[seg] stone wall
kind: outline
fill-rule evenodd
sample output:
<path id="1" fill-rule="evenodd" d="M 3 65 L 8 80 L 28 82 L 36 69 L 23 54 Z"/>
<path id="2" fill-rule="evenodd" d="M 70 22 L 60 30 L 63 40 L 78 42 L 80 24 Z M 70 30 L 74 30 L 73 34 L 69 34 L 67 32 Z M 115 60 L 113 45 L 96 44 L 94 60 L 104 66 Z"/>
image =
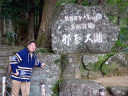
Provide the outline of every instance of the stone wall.
<path id="1" fill-rule="evenodd" d="M 48 54 L 37 53 L 37 56 L 41 62 L 45 62 L 46 64 L 45 68 L 44 69 L 36 67 L 33 70 L 31 81 L 31 83 L 30 96 L 40 96 L 40 83 L 44 82 L 46 85 L 46 96 L 50 96 L 54 95 L 57 96 L 52 90 L 56 87 L 54 87 L 56 82 L 58 82 L 58 80 L 62 80 L 62 85 L 60 81 L 60 86 L 58 85 L 60 89 L 60 93 L 59 91 L 60 96 L 83 96 L 82 94 L 84 94 L 80 92 L 85 92 L 84 95 L 85 96 L 97 96 L 99 89 L 103 88 L 106 90 L 107 90 L 104 86 L 99 84 L 95 82 L 92 82 L 91 79 L 102 78 L 102 75 L 105 74 L 109 76 L 116 75 L 128 75 L 128 71 L 127 73 L 128 67 L 128 53 L 126 53 L 120 52 L 122 53 L 118 53 L 96 54 L 65 54 L 57 55 L 59 54 L 54 54 L 46 53 Z M 0 79 L 1 77 L 6 75 L 6 70 L 8 62 L 8 56 L 13 55 L 17 52 L 24 48 L 20 47 L 15 47 L 1 46 L 0 49 Z M 120 87 L 123 89 L 120 89 L 117 87 L 110 87 L 110 90 L 114 93 L 112 94 L 116 94 L 116 96 L 124 96 L 126 95 L 120 95 L 120 94 L 127 94 L 127 88 Z M 119 89 L 120 91 L 121 92 L 119 95 L 116 93 Z M 93 84 L 97 86 L 92 86 L 92 88 L 90 84 Z M 93 88 L 96 88 L 96 90 L 93 90 Z M 68 92 L 68 95 L 64 95 L 62 94 L 67 94 Z M 57 91 L 59 89 L 54 89 L 55 90 Z M 115 96 L 115 95 L 111 95 L 111 96 Z M 1 88 L 1 83 L 0 86 Z M 83 84 L 84 82 L 84 86 Z M 87 88 L 88 86 L 88 90 Z"/>
<path id="2" fill-rule="evenodd" d="M 128 75 L 128 61 L 127 63 L 128 59 L 128 53 L 124 53 L 122 52 L 120 53 L 115 53 L 99 54 L 66 54 L 62 55 L 61 71 L 62 75 L 60 76 L 64 79 L 73 78 L 78 78 L 93 79 L 97 79 L 103 76 L 104 75 L 109 76 L 118 75 L 116 76 L 121 75 Z"/>
<path id="3" fill-rule="evenodd" d="M 60 66 L 60 62 L 59 61 L 61 57 L 61 55 L 51 54 L 38 54 L 37 56 L 41 62 L 42 62 L 46 63 L 46 67 L 45 65 L 44 69 L 35 67 L 33 70 L 31 81 L 30 96 L 41 96 L 41 84 L 42 82 L 46 84 L 46 96 L 52 96 L 54 94 L 52 90 L 52 87 L 53 89 L 55 83 L 59 80 L 60 73 L 61 71 L 59 67 Z"/>

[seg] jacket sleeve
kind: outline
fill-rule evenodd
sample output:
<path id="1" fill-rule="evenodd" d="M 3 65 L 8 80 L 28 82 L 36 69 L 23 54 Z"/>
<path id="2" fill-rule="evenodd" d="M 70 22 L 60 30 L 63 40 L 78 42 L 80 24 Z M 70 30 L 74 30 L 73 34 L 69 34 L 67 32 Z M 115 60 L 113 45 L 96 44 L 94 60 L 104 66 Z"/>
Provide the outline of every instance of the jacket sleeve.
<path id="1" fill-rule="evenodd" d="M 35 66 L 40 67 L 41 67 L 41 63 L 42 64 L 35 56 Z"/>
<path id="2" fill-rule="evenodd" d="M 13 56 L 10 60 L 10 63 L 13 73 L 15 73 L 19 70 L 16 69 L 18 69 L 18 65 L 22 60 L 19 54 L 17 52 L 17 54 Z"/>

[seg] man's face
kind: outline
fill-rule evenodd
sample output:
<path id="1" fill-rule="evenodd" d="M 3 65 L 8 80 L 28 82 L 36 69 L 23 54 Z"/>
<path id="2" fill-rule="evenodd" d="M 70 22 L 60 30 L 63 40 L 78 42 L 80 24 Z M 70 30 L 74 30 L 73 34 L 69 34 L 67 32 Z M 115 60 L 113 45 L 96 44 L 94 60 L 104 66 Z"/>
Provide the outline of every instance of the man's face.
<path id="1" fill-rule="evenodd" d="M 36 49 L 36 47 L 35 43 L 30 43 L 27 47 L 29 51 L 29 52 L 33 53 Z"/>

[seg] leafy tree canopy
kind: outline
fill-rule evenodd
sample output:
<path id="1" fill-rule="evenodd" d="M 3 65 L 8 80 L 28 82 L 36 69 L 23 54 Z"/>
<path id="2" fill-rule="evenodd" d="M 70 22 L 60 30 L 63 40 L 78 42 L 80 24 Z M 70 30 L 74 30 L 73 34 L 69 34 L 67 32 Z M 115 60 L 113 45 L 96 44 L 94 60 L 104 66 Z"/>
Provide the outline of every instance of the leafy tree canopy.
<path id="1" fill-rule="evenodd" d="M 27 13 L 31 11 L 29 10 L 32 10 L 38 13 L 40 9 L 41 11 L 42 7 L 43 6 L 40 6 L 38 2 L 37 1 L 37 0 L 33 3 L 27 2 L 22 2 L 17 0 L 17 2 L 4 1 L 3 3 L 1 0 L 0 5 L 0 9 L 1 7 L 0 13 L 0 17 L 4 18 L 2 17 L 7 18 L 13 20 L 17 20 L 22 17 L 26 17 L 27 20 Z"/>

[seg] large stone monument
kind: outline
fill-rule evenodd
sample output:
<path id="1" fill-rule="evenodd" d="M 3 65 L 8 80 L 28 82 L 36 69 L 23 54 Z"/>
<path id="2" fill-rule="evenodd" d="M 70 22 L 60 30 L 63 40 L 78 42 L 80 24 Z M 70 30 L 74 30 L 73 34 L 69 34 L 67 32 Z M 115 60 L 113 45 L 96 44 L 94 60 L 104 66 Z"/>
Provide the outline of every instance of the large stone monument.
<path id="1" fill-rule="evenodd" d="M 53 19 L 51 31 L 52 33 L 52 47 L 54 52 L 57 53 L 99 53 L 110 52 L 116 41 L 118 40 L 119 28 L 112 23 L 107 17 L 102 7 L 99 6 L 85 7 L 73 4 L 68 4 L 70 5 L 63 4 L 57 9 L 55 15 Z"/>

